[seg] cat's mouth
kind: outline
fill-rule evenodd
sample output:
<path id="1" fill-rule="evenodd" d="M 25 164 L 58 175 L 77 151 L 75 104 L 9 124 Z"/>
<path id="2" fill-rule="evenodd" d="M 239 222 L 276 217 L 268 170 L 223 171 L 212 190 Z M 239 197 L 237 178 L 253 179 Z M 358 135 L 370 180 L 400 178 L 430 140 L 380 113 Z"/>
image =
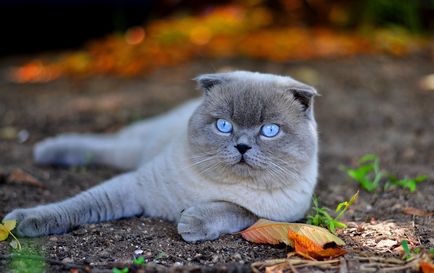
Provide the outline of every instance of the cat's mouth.
<path id="1" fill-rule="evenodd" d="M 253 167 L 247 162 L 246 162 L 245 158 L 242 156 L 236 165 L 245 166 Z"/>

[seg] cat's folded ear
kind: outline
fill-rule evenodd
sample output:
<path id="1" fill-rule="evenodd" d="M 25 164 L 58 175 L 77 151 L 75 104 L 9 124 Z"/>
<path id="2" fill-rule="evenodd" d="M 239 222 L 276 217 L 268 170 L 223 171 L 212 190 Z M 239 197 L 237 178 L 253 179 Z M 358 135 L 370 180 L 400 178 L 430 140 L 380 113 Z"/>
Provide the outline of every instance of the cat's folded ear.
<path id="1" fill-rule="evenodd" d="M 214 74 L 203 74 L 193 79 L 198 83 L 198 88 L 203 91 L 206 92 L 210 91 L 212 88 L 223 83 L 223 82 L 227 80 L 222 73 L 216 73 Z"/>
<path id="2" fill-rule="evenodd" d="M 311 86 L 304 84 L 300 83 L 292 86 L 288 89 L 292 94 L 295 100 L 299 102 L 302 106 L 305 111 L 309 109 L 311 109 L 311 107 L 313 103 L 313 99 L 314 97 L 319 95 L 315 88 Z"/>

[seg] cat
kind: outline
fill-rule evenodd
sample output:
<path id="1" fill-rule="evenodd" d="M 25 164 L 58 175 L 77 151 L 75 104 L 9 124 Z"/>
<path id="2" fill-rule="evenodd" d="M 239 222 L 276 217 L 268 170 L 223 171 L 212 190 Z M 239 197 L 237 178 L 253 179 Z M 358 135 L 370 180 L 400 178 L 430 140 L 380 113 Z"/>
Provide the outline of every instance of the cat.
<path id="1" fill-rule="evenodd" d="M 17 219 L 17 235 L 30 237 L 65 233 L 79 225 L 135 216 L 157 217 L 177 222 L 177 230 L 184 240 L 190 242 L 216 239 L 222 234 L 237 232 L 251 225 L 260 217 L 277 221 L 295 221 L 303 217 L 310 205 L 318 170 L 318 143 L 317 128 L 313 108 L 313 101 L 317 93 L 314 88 L 286 76 L 243 71 L 225 72 L 197 76 L 198 87 L 203 93 L 202 97 L 186 103 L 168 113 L 133 124 L 114 134 L 98 135 L 67 134 L 47 139 L 35 145 L 34 158 L 39 165 L 107 165 L 129 171 L 64 201 L 25 209 L 16 209 L 5 216 L 4 220 Z"/>

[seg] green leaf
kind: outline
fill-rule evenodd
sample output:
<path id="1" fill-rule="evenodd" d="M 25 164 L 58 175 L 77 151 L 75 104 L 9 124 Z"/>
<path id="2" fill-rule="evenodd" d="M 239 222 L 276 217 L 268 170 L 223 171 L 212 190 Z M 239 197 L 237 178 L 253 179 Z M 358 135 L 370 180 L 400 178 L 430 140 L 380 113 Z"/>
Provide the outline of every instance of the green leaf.
<path id="1" fill-rule="evenodd" d="M 408 241 L 407 240 L 403 240 L 402 239 L 401 244 L 405 253 L 404 257 L 403 258 L 404 260 L 408 260 L 412 255 L 410 249 L 408 245 Z"/>
<path id="2" fill-rule="evenodd" d="M 339 203 L 335 211 L 337 213 L 341 210 L 348 206 L 348 202 L 344 201 L 346 202 Z"/>
<path id="3" fill-rule="evenodd" d="M 414 180 L 410 180 L 406 183 L 406 187 L 411 191 L 409 192 L 414 192 L 416 189 L 416 182 Z"/>
<path id="4" fill-rule="evenodd" d="M 145 264 L 145 260 L 143 256 L 141 256 L 139 257 L 134 259 L 133 262 L 135 265 L 141 265 Z"/>
<path id="5" fill-rule="evenodd" d="M 363 156 L 359 159 L 359 163 L 361 164 L 371 161 L 378 161 L 378 157 L 376 155 L 372 154 L 367 154 Z"/>
<path id="6" fill-rule="evenodd" d="M 416 177 L 414 180 L 418 183 L 425 181 L 429 178 L 428 177 L 423 175 L 423 176 Z"/>
<path id="7" fill-rule="evenodd" d="M 334 221 L 330 221 L 328 225 L 329 230 L 334 234 L 336 233 L 336 231 Z"/>
<path id="8" fill-rule="evenodd" d="M 338 221 L 335 221 L 335 224 L 336 228 L 345 228 L 348 226 L 346 224 Z"/>
<path id="9" fill-rule="evenodd" d="M 357 191 L 351 198 L 349 202 L 348 203 L 348 207 L 350 206 L 358 199 L 359 195 L 359 191 Z"/>
<path id="10" fill-rule="evenodd" d="M 127 267 L 126 267 L 122 269 L 114 268 L 112 270 L 113 273 L 127 273 L 129 272 L 129 268 Z"/>

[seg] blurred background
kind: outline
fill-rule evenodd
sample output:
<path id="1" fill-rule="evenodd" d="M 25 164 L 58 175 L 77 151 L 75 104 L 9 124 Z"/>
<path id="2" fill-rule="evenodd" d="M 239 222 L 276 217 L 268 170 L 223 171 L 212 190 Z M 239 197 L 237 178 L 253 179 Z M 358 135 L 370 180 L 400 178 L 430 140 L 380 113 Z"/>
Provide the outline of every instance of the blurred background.
<path id="1" fill-rule="evenodd" d="M 24 0 L 6 0 L 0 2 L 0 26 L 1 30 L 0 57 L 15 55 L 41 54 L 9 71 L 9 79 L 16 82 L 39 82 L 50 81 L 60 77 L 108 74 L 119 76 L 131 76 L 147 74 L 161 67 L 176 65 L 197 58 L 210 58 L 245 57 L 279 62 L 350 56 L 357 54 L 385 54 L 401 56 L 430 48 L 432 54 L 432 39 L 434 31 L 434 0 L 336 0 L 273 0 L 269 1 L 253 0 L 223 1 L 175 0 L 154 1 L 150 0 L 91 0 L 67 0 L 63 1 L 47 0 L 34 1 Z M 51 53 L 46 57 L 40 53 Z"/>

